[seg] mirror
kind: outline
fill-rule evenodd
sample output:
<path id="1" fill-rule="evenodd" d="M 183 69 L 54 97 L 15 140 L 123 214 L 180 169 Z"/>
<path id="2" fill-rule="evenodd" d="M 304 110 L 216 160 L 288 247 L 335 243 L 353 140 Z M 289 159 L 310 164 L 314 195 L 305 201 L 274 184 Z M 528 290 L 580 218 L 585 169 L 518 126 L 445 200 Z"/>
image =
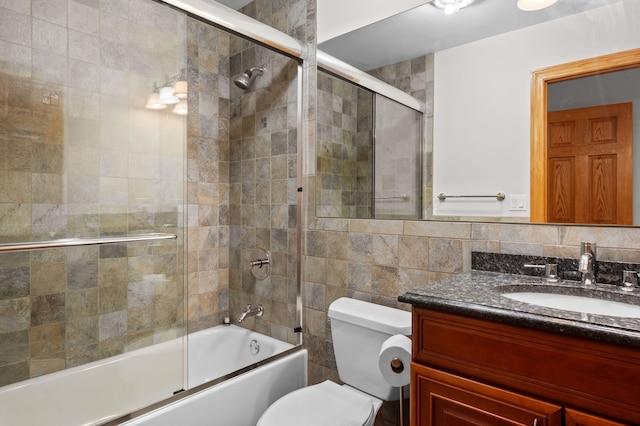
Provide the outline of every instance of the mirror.
<path id="1" fill-rule="evenodd" d="M 347 80 L 319 67 L 317 73 L 317 133 L 316 168 L 317 181 L 316 190 L 316 215 L 323 217 L 398 219 L 420 219 L 422 215 L 422 113 L 394 100 Z"/>
<path id="2" fill-rule="evenodd" d="M 636 29 L 640 24 L 640 5 L 635 0 L 560 0 L 554 5 L 539 12 L 524 12 L 517 10 L 515 2 L 478 1 L 455 14 L 446 16 L 430 3 L 321 43 L 319 48 L 340 59 L 384 79 L 390 76 L 376 71 L 391 64 L 411 64 L 413 59 L 422 55 L 432 58 L 433 86 L 426 88 L 426 103 L 431 107 L 425 125 L 425 139 L 433 138 L 432 164 L 425 164 L 425 175 L 433 174 L 433 180 L 423 186 L 432 188 L 433 196 L 425 196 L 424 212 L 434 211 L 425 218 L 494 221 L 547 221 L 537 216 L 539 187 L 547 185 L 531 179 L 531 88 L 533 71 L 640 47 Z M 493 195 L 505 193 L 504 201 L 489 197 L 451 198 L 452 195 Z M 437 199 L 438 193 L 447 194 L 446 200 Z M 412 92 L 416 89 L 413 81 L 408 89 Z M 417 32 L 411 32 L 411 26 L 418 26 Z"/>
<path id="3" fill-rule="evenodd" d="M 531 179 L 532 185 L 532 222 L 548 222 L 631 225 L 640 223 L 640 209 L 632 188 L 639 188 L 640 164 L 638 144 L 640 128 L 640 48 L 550 67 L 534 72 L 532 86 L 532 155 Z M 596 171 L 603 162 L 611 164 L 602 168 L 602 172 L 595 172 L 596 179 L 579 179 L 581 166 Z M 575 143 L 574 138 L 581 132 L 587 133 L 578 137 L 586 146 Z M 566 204 L 563 200 L 577 198 L 574 203 Z M 571 170 L 565 176 L 565 164 Z"/>

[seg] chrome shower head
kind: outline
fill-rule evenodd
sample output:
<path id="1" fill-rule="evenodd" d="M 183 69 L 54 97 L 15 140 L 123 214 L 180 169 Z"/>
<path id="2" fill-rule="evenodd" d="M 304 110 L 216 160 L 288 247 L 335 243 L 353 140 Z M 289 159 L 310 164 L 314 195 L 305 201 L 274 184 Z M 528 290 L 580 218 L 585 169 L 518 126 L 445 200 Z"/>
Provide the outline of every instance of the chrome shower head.
<path id="1" fill-rule="evenodd" d="M 235 85 L 241 89 L 246 90 L 248 89 L 255 78 L 259 75 L 263 75 L 265 70 L 264 65 L 259 67 L 255 67 L 245 70 L 245 72 L 239 76 L 234 80 Z"/>

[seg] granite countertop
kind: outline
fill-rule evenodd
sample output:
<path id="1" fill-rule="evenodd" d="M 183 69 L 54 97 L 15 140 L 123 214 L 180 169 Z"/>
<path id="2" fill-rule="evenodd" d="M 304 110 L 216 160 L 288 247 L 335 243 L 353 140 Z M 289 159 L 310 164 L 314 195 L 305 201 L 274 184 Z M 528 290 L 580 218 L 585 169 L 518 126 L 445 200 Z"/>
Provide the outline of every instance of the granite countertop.
<path id="1" fill-rule="evenodd" d="M 400 296 L 398 300 L 416 306 L 514 325 L 535 328 L 546 331 L 589 338 L 619 344 L 640 347 L 640 318 L 627 318 L 575 312 L 549 308 L 517 301 L 503 296 L 502 292 L 524 291 L 529 292 L 549 292 L 587 296 L 596 294 L 598 298 L 633 304 L 640 305 L 640 290 L 625 292 L 615 285 L 605 284 L 583 287 L 580 282 L 566 280 L 555 283 L 549 283 L 537 277 L 493 272 L 473 271 L 444 279 L 410 291 Z"/>

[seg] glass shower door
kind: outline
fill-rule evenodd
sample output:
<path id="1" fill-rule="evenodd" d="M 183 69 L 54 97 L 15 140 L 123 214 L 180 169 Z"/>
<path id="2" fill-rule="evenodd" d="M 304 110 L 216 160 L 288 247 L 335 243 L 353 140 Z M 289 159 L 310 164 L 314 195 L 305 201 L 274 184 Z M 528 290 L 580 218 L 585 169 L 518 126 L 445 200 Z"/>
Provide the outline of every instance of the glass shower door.
<path id="1" fill-rule="evenodd" d="M 374 209 L 374 218 L 389 218 L 420 219 L 422 215 L 422 114 L 406 106 L 380 95 L 375 94 L 375 112 Z"/>

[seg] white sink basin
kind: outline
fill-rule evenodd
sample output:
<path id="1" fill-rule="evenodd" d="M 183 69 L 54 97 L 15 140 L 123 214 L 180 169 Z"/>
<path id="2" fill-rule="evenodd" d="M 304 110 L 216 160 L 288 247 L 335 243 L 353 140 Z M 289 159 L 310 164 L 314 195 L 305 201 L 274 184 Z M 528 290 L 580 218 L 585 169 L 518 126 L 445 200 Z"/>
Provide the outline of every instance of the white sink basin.
<path id="1" fill-rule="evenodd" d="M 591 314 L 630 318 L 640 318 L 640 306 L 619 302 L 595 298 L 573 295 L 531 292 L 514 292 L 512 293 L 502 293 L 502 296 L 518 301 L 550 308 Z"/>

